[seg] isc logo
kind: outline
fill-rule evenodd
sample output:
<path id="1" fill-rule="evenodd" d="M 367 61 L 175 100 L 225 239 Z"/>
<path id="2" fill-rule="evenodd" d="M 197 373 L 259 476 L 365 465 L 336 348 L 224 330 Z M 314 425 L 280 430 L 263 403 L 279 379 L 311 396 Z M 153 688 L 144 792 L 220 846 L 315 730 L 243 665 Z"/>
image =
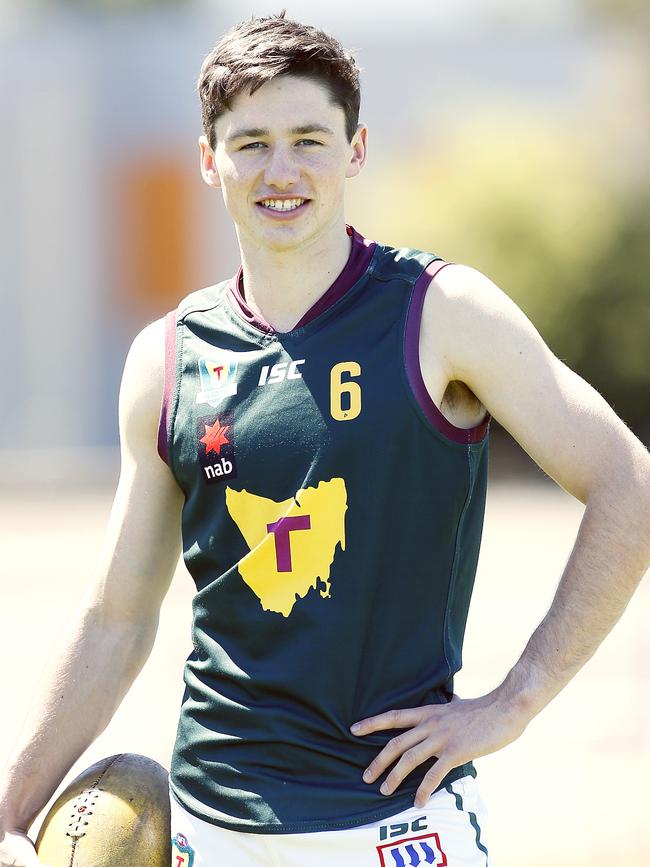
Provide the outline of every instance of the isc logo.
<path id="1" fill-rule="evenodd" d="M 261 369 L 258 386 L 262 386 L 268 383 L 278 383 L 285 379 L 293 379 L 302 378 L 302 373 L 296 368 L 305 363 L 305 359 L 301 359 L 288 362 L 280 362 L 270 366 L 265 364 Z"/>
<path id="2" fill-rule="evenodd" d="M 425 815 L 421 816 L 411 822 L 410 827 L 408 822 L 380 826 L 380 840 L 397 837 L 406 834 L 410 831 L 414 833 L 418 833 L 424 830 L 428 827 Z"/>

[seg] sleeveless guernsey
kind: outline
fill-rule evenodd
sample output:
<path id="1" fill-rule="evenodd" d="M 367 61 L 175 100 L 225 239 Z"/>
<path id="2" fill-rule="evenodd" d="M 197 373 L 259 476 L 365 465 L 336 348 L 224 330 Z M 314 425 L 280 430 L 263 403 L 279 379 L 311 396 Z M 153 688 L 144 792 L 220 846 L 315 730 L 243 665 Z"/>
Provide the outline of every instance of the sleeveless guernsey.
<path id="1" fill-rule="evenodd" d="M 158 447 L 185 495 L 182 523 L 184 561 L 195 582 L 191 652 L 184 667 L 185 688 L 170 773 L 171 792 L 190 813 L 225 828 L 256 833 L 297 833 L 354 827 L 396 814 L 410 806 L 431 760 L 413 770 L 390 797 L 378 792 L 384 777 L 368 786 L 361 773 L 399 729 L 355 737 L 348 728 L 353 721 L 389 710 L 450 701 L 457 671 L 480 544 L 486 492 L 488 419 L 470 431 L 450 425 L 429 397 L 418 363 L 418 330 L 424 294 L 435 272 L 447 264 L 431 253 L 374 244 L 349 227 L 351 255 L 343 273 L 290 332 L 277 333 L 247 307 L 241 291 L 241 268 L 235 279 L 191 293 L 168 317 L 167 368 Z M 475 772 L 471 763 L 452 770 L 441 785 Z"/>

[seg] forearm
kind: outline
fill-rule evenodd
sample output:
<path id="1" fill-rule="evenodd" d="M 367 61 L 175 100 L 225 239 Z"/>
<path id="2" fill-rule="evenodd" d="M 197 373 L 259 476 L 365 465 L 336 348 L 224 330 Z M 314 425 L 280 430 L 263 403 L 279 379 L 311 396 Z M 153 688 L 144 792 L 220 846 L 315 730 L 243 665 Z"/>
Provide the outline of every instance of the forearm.
<path id="1" fill-rule="evenodd" d="M 636 477 L 631 483 L 602 489 L 588 500 L 576 541 L 549 611 L 531 637 L 522 655 L 496 692 L 529 721 L 561 691 L 593 654 L 624 612 L 650 561 L 650 504 L 648 500 L 648 480 Z"/>
<path id="2" fill-rule="evenodd" d="M 149 654 L 155 637 L 156 623 L 142 625 L 131 620 L 106 617 L 100 607 L 82 607 L 75 615 L 72 625 L 55 650 L 52 659 L 0 782 L 0 826 L 27 829 L 77 759 L 105 728 Z"/>

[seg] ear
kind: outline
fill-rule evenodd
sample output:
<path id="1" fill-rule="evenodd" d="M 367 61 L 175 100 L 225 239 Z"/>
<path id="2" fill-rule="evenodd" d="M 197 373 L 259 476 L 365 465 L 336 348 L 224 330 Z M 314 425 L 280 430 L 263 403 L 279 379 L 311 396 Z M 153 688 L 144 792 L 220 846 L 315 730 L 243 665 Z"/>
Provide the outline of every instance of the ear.
<path id="1" fill-rule="evenodd" d="M 217 188 L 221 188 L 221 182 L 217 171 L 214 153 L 205 135 L 201 135 L 198 141 L 200 149 L 200 167 L 203 180 L 210 186 Z"/>
<path id="2" fill-rule="evenodd" d="M 359 174 L 366 161 L 367 155 L 367 134 L 368 130 L 366 125 L 360 123 L 358 126 L 351 143 L 352 152 L 351 159 L 346 171 L 346 178 L 354 177 Z"/>

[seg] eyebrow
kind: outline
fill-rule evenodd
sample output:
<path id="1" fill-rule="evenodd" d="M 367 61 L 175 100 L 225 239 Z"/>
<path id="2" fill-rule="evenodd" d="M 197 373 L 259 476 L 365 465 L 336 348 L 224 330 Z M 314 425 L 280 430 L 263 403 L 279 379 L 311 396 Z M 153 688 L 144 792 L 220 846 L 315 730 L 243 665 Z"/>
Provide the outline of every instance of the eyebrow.
<path id="1" fill-rule="evenodd" d="M 236 130 L 225 138 L 227 143 L 241 138 L 255 138 L 269 136 L 271 133 L 269 129 L 261 128 L 242 128 Z M 334 131 L 328 127 L 318 123 L 310 123 L 294 127 L 289 130 L 290 134 L 295 135 L 302 135 L 315 132 L 318 132 L 330 135 L 335 135 Z"/>

